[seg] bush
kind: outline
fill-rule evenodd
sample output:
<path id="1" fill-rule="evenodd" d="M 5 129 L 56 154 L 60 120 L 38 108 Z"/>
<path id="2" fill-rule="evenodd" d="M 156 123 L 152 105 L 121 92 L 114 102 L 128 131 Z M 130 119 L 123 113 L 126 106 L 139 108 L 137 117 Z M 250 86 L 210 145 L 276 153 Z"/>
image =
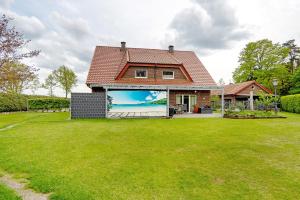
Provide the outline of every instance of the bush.
<path id="1" fill-rule="evenodd" d="M 52 109 L 60 110 L 63 108 L 68 108 L 69 106 L 69 100 L 67 99 L 55 97 L 51 97 L 38 95 L 27 95 L 12 93 L 0 93 L 0 112 L 7 112 L 26 111 L 27 109 L 27 101 L 35 100 L 48 99 L 48 101 L 46 101 L 47 106 L 43 106 L 42 104 L 46 102 L 44 101 L 43 102 L 39 101 L 39 108 L 36 108 L 36 106 L 34 106 L 30 109 L 35 110 L 41 109 L 43 110 Z"/>
<path id="2" fill-rule="evenodd" d="M 61 98 L 37 98 L 35 99 L 29 99 L 28 102 L 28 109 L 31 110 L 60 110 L 64 108 L 69 108 L 70 103 L 69 99 Z"/>
<path id="3" fill-rule="evenodd" d="M 297 95 L 290 95 L 281 97 L 281 106 L 282 110 L 289 112 L 298 113 L 300 113 L 300 94 L 295 94 Z"/>
<path id="4" fill-rule="evenodd" d="M 18 94 L 8 94 L 0 93 L 0 112 L 8 112 L 19 111 L 23 111 L 27 110 L 27 96 Z"/>

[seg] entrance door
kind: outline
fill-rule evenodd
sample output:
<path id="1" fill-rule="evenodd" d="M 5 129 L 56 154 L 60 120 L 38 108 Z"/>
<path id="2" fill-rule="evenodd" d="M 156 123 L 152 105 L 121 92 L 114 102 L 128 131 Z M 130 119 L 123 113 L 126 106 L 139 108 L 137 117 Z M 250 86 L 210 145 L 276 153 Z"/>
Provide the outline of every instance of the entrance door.
<path id="1" fill-rule="evenodd" d="M 186 112 L 190 112 L 190 105 L 189 107 L 190 103 L 189 96 L 188 95 L 184 95 L 183 97 L 184 111 Z"/>

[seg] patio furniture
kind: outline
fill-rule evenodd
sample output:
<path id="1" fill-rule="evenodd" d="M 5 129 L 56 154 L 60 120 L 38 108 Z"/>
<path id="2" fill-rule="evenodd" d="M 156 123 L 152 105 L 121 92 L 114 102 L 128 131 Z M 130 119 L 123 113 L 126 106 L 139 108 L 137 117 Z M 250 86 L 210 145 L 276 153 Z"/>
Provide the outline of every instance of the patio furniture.
<path id="1" fill-rule="evenodd" d="M 170 107 L 169 110 L 169 116 L 172 117 L 173 117 L 173 116 L 175 113 L 175 108 Z"/>
<path id="2" fill-rule="evenodd" d="M 183 106 L 182 110 L 184 111 L 182 112 L 188 112 L 187 104 L 183 104 L 182 106 Z"/>
<path id="3" fill-rule="evenodd" d="M 204 114 L 212 114 L 213 112 L 211 107 L 209 106 L 205 106 L 201 107 L 201 113 Z"/>
<path id="4" fill-rule="evenodd" d="M 177 105 L 176 114 L 182 114 L 183 112 L 183 105 L 181 104 L 179 104 Z"/>

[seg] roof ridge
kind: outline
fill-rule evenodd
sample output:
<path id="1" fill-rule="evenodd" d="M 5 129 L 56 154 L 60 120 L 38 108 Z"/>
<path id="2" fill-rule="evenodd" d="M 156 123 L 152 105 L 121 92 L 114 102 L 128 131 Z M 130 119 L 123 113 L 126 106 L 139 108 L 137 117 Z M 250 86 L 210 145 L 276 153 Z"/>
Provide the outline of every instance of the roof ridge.
<path id="1" fill-rule="evenodd" d="M 151 48 L 147 48 L 133 47 L 126 47 L 126 49 L 137 49 L 152 50 L 167 51 L 169 50 L 167 49 Z M 96 45 L 96 47 L 101 47 L 116 48 L 121 48 L 118 46 L 110 46 L 100 45 Z M 189 50 L 174 50 L 174 52 L 193 52 L 195 51 Z"/>

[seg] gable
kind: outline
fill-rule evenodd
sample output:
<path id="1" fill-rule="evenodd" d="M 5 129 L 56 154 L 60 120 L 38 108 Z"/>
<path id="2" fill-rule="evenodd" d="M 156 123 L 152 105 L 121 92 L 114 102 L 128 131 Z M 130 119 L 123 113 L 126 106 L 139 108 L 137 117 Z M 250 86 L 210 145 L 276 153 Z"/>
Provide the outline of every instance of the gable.
<path id="1" fill-rule="evenodd" d="M 264 90 L 256 84 L 252 84 L 248 86 L 242 89 L 242 90 L 235 94 L 238 95 L 242 95 L 247 96 L 245 95 L 250 95 L 250 91 L 253 90 L 253 94 L 257 96 L 258 94 L 262 92 L 266 94 L 268 93 L 268 92 Z"/>

